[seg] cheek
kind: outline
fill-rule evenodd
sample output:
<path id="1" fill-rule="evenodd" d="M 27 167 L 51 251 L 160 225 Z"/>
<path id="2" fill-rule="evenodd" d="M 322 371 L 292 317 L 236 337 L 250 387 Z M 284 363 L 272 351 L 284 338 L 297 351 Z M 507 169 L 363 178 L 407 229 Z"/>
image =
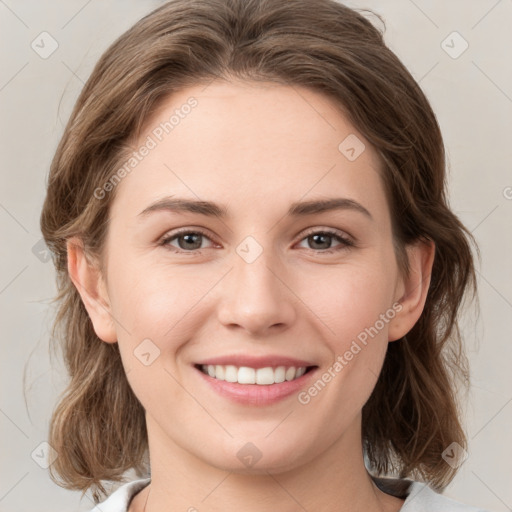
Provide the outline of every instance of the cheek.
<path id="1" fill-rule="evenodd" d="M 333 413 L 340 416 L 340 421 L 347 410 L 359 410 L 369 397 L 375 385 L 384 360 L 388 344 L 388 334 L 389 322 L 396 316 L 396 311 L 393 307 L 393 298 L 395 273 L 392 259 L 381 258 L 374 261 L 341 269 L 333 275 L 325 289 L 321 304 L 317 302 L 317 307 L 323 307 L 330 315 L 324 319 L 330 330 L 325 329 L 333 362 L 324 376 L 327 380 L 332 378 L 333 386 L 329 385 L 330 391 L 323 396 L 327 403 L 344 403 L 347 409 Z"/>
<path id="2" fill-rule="evenodd" d="M 109 294 L 114 315 L 121 321 L 126 323 L 127 330 L 139 333 L 146 330 L 145 336 L 153 335 L 159 337 L 162 331 L 170 329 L 177 318 L 184 314 L 195 294 L 186 275 L 181 268 L 175 268 L 167 267 L 146 257 L 138 257 L 134 249 L 126 249 L 124 256 L 119 249 L 115 249 L 110 253 L 109 270 Z"/>
<path id="3" fill-rule="evenodd" d="M 165 399 L 172 403 L 180 397 L 180 388 L 175 383 L 173 376 L 179 378 L 178 373 L 179 369 L 173 362 L 182 345 L 185 345 L 192 335 L 189 318 L 197 301 L 199 291 L 189 286 L 189 282 L 178 274 L 165 280 L 159 272 L 140 266 L 136 273 L 118 273 L 116 291 L 112 304 L 116 320 L 124 327 L 117 327 L 119 348 L 128 380 L 135 394 L 147 410 L 152 410 L 156 407 L 161 407 L 163 396 L 160 396 L 158 390 L 165 390 Z"/>
<path id="4" fill-rule="evenodd" d="M 393 275 L 392 266 L 376 260 L 373 264 L 357 265 L 337 269 L 329 279 L 321 294 L 317 294 L 315 309 L 323 312 L 323 337 L 329 349 L 331 359 L 327 368 L 318 376 L 333 383 L 326 386 L 330 389 L 319 398 L 318 406 L 322 401 L 330 411 L 333 404 L 342 402 L 345 407 L 331 410 L 340 422 L 347 421 L 343 417 L 351 411 L 359 411 L 369 397 L 375 385 L 384 360 L 388 344 L 388 326 L 396 311 L 392 308 Z M 315 388 L 306 391 L 307 396 L 303 397 L 307 400 L 323 389 L 320 382 Z"/>
<path id="5" fill-rule="evenodd" d="M 130 355 L 143 341 L 148 339 L 157 346 L 161 353 L 167 355 L 167 362 L 172 361 L 181 347 L 194 338 L 203 322 L 203 317 L 210 304 L 208 299 L 209 293 L 224 274 L 226 269 L 204 265 L 176 265 L 172 266 L 152 261 L 147 263 L 142 259 L 125 260 L 122 264 L 111 270 L 111 303 L 113 312 L 118 324 L 118 340 L 123 359 L 128 363 Z"/>
<path id="6" fill-rule="evenodd" d="M 388 321 L 394 311 L 389 311 L 392 305 L 394 284 L 392 271 L 386 269 L 386 265 L 376 261 L 373 265 L 363 264 L 342 266 L 333 270 L 322 280 L 323 286 L 319 287 L 317 282 L 314 293 L 310 290 L 306 293 L 307 285 L 304 290 L 308 297 L 309 304 L 314 305 L 310 308 L 320 317 L 330 338 L 334 338 L 337 349 L 341 350 L 355 338 L 364 339 L 366 331 L 374 326 L 386 337 L 388 322 L 382 320 L 383 316 Z M 373 337 L 376 331 L 372 329 Z M 314 279 L 310 278 L 312 284 Z"/>

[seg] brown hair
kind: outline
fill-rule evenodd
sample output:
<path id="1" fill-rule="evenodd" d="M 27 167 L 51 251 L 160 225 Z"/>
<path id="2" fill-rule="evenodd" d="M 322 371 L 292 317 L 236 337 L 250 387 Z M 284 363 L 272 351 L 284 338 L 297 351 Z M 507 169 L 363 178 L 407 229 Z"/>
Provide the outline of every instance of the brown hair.
<path id="1" fill-rule="evenodd" d="M 57 272 L 59 309 L 54 328 L 54 339 L 60 338 L 70 381 L 51 418 L 49 441 L 59 456 L 50 468 L 53 481 L 67 488 L 93 491 L 107 494 L 101 481 L 120 481 L 127 470 L 134 469 L 140 477 L 147 468 L 147 435 L 143 407 L 133 393 L 124 373 L 117 344 L 104 343 L 97 337 L 79 295 L 67 272 L 66 240 L 77 235 L 91 254 L 101 254 L 114 190 L 100 201 L 93 192 L 110 178 L 132 149 L 146 120 L 172 92 L 218 78 L 276 82 L 281 84 L 304 86 L 329 96 L 376 149 L 383 164 L 382 176 L 392 217 L 393 240 L 400 271 L 408 273 L 405 245 L 420 240 L 433 240 L 436 247 L 430 286 L 422 315 L 409 334 L 390 345 L 374 391 L 363 409 L 363 440 L 370 472 L 422 479 L 441 491 L 457 472 L 440 457 L 443 450 L 454 441 L 466 448 L 466 438 L 459 419 L 458 382 L 467 387 L 469 376 L 458 323 L 459 310 L 469 288 L 476 295 L 476 280 L 470 242 L 477 243 L 447 205 L 444 146 L 438 123 L 425 95 L 406 68 L 384 43 L 382 33 L 360 13 L 332 0 L 172 0 L 143 18 L 113 43 L 99 60 L 77 101 L 51 165 L 47 194 L 41 217 L 42 234 L 53 255 Z"/>

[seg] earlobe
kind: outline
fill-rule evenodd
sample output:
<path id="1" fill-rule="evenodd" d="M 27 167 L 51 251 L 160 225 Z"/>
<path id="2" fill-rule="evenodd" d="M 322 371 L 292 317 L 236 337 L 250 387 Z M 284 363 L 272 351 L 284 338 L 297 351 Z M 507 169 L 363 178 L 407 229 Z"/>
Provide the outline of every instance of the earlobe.
<path id="1" fill-rule="evenodd" d="M 85 251 L 82 241 L 75 237 L 67 241 L 67 260 L 69 276 L 80 295 L 86 309 L 93 324 L 94 329 L 98 337 L 105 342 L 109 343 L 113 343 L 117 341 L 117 336 L 113 319 L 111 315 L 109 297 L 100 270 L 97 265 L 90 261 Z"/>
<path id="2" fill-rule="evenodd" d="M 432 241 L 418 241 L 415 243 L 407 246 L 407 252 L 410 268 L 410 273 L 408 278 L 402 276 L 399 288 L 399 292 L 396 298 L 396 302 L 400 303 L 401 308 L 393 319 L 389 324 L 388 337 L 388 341 L 394 341 L 399 339 L 406 335 L 416 323 L 422 314 L 425 304 L 431 279 L 431 275 L 435 253 L 435 243 Z"/>

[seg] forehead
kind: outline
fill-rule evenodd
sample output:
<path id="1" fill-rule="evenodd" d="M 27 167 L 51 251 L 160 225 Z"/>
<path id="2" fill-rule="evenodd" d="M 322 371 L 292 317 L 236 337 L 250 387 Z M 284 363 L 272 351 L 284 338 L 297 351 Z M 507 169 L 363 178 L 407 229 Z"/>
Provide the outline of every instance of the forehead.
<path id="1" fill-rule="evenodd" d="M 386 207 L 379 171 L 380 163 L 375 151 L 361 133 L 347 120 L 332 99 L 304 87 L 267 83 L 214 81 L 209 85 L 197 85 L 174 93 L 161 102 L 158 109 L 146 122 L 140 138 L 133 145 L 138 155 L 137 162 L 118 186 L 115 208 L 128 207 L 141 209 L 160 197 L 173 194 L 233 204 L 233 208 L 254 208 L 260 205 L 288 204 L 294 201 L 322 196 L 346 196 L 377 209 Z"/>

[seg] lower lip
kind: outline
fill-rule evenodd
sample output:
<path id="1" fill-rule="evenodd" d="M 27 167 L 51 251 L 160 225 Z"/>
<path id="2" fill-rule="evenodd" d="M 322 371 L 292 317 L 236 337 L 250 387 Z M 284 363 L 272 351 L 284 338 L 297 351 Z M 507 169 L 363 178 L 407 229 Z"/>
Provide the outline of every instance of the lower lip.
<path id="1" fill-rule="evenodd" d="M 235 402 L 247 405 L 263 406 L 272 404 L 277 402 L 299 392 L 310 378 L 315 372 L 317 368 L 312 369 L 300 377 L 291 381 L 268 385 L 246 384 L 233 383 L 213 378 L 196 368 L 194 368 L 211 388 L 220 395 L 228 398 Z"/>

